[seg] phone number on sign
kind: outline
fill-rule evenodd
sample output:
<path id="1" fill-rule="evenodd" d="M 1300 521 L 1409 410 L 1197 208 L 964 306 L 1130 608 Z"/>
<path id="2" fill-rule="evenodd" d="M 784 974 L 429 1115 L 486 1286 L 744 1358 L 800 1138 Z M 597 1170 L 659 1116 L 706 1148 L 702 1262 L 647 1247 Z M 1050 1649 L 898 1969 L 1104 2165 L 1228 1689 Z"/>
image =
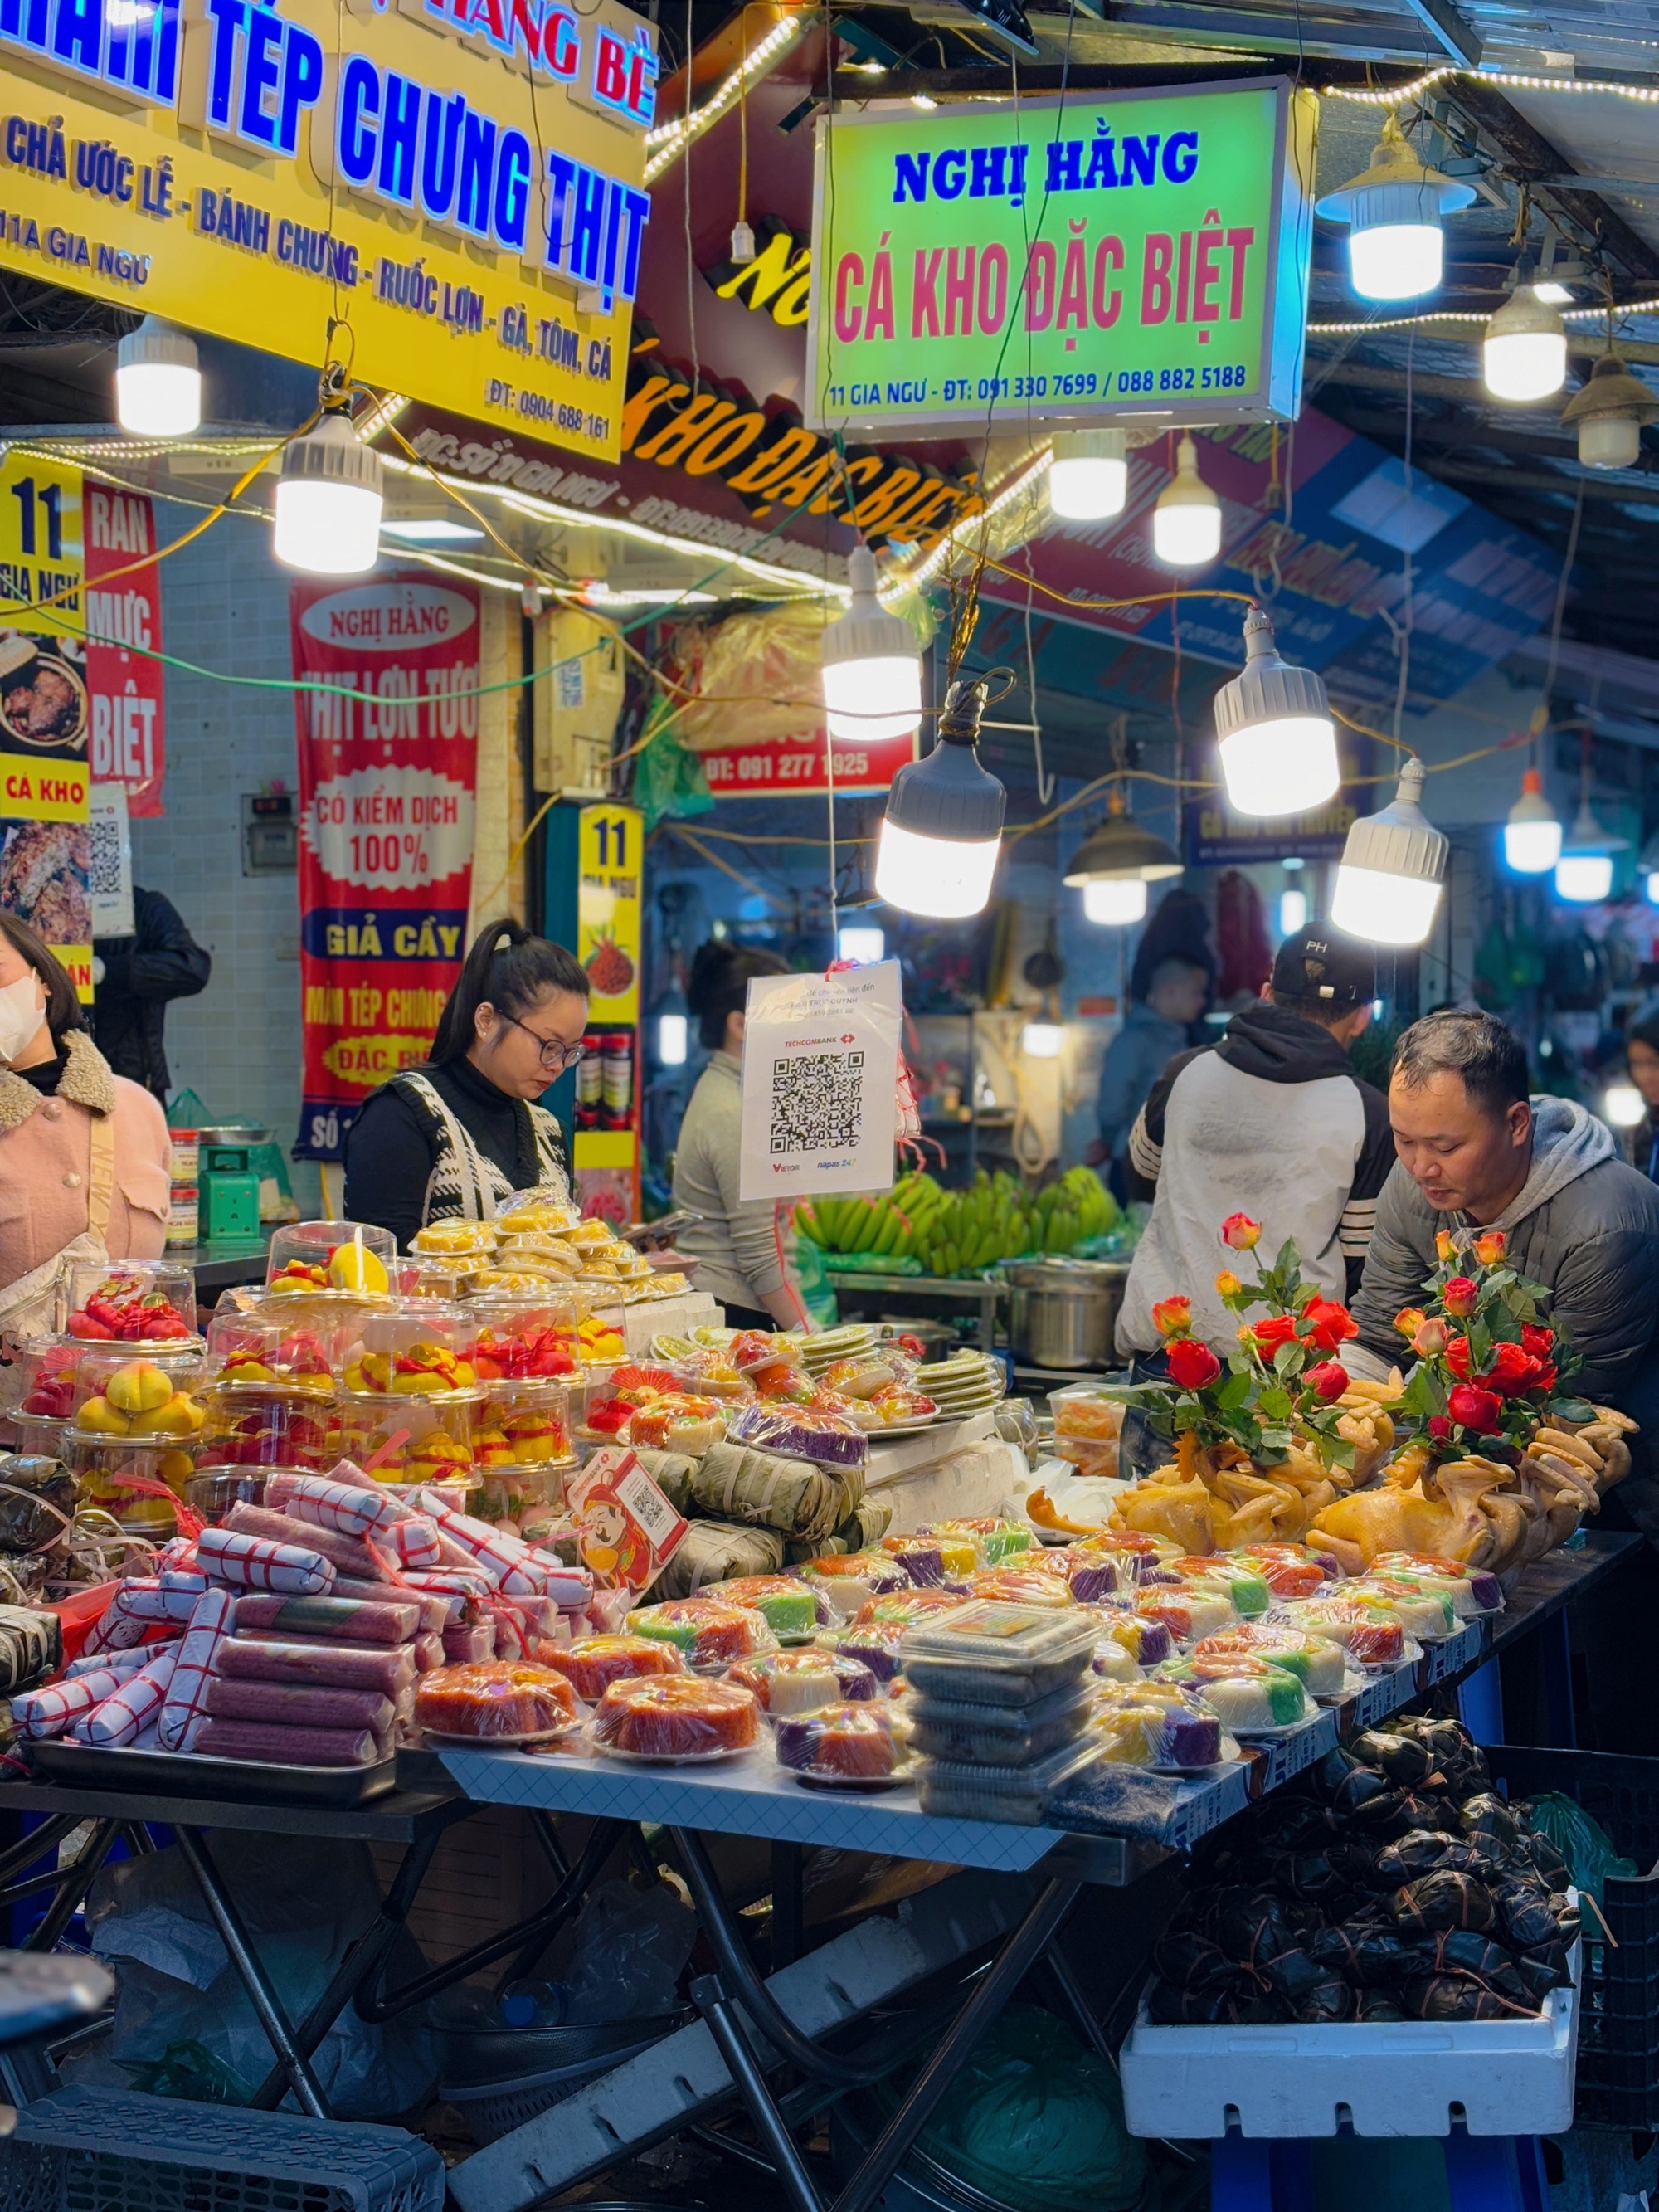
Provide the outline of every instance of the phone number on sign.
<path id="1" fill-rule="evenodd" d="M 787 781 L 815 782 L 823 775 L 823 755 L 805 753 L 747 754 L 708 757 L 704 764 L 710 784 L 736 782 L 779 783 Z M 836 780 L 862 777 L 870 773 L 869 754 L 860 750 L 836 751 L 831 757 L 830 772 Z"/>
<path id="2" fill-rule="evenodd" d="M 939 401 L 945 404 L 1114 397 L 1155 393 L 1198 393 L 1245 389 L 1250 375 L 1244 363 L 1208 363 L 1200 366 L 978 378 L 945 378 L 933 386 L 918 380 L 884 384 L 875 381 L 828 385 L 825 390 L 824 409 L 920 406 Z"/>

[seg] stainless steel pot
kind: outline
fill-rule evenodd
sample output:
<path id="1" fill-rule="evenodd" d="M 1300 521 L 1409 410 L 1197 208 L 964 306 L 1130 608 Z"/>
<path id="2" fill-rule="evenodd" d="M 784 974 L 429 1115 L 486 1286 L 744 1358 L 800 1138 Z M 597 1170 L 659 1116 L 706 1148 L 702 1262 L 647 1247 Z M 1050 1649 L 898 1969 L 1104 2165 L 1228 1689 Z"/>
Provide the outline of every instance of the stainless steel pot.
<path id="1" fill-rule="evenodd" d="M 1060 1370 L 1100 1370 L 1115 1364 L 1111 1339 L 1129 1273 L 1127 1263 L 1057 1260 L 1016 1265 L 1005 1270 L 1011 1288 L 1010 1340 L 1019 1364 Z"/>

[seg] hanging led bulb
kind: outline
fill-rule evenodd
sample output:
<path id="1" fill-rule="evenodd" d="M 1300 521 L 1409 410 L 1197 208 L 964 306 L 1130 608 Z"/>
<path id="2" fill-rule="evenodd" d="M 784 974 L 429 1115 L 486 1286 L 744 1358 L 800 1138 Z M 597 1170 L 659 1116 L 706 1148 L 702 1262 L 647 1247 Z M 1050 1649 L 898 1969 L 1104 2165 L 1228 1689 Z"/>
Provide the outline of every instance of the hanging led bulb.
<path id="1" fill-rule="evenodd" d="M 199 428 L 202 413 L 202 380 L 198 348 L 192 337 L 154 315 L 148 315 L 118 343 L 114 386 L 117 419 L 121 428 L 131 434 L 166 438 L 186 435 Z"/>
<path id="2" fill-rule="evenodd" d="M 740 216 L 734 224 L 731 235 L 729 258 L 732 264 L 740 266 L 753 264 L 757 255 L 753 228 Z"/>
<path id="3" fill-rule="evenodd" d="M 1127 502 L 1128 475 L 1126 433 L 1117 428 L 1056 431 L 1052 440 L 1052 459 L 1047 482 L 1050 511 L 1058 519 L 1088 522 L 1109 519 L 1121 513 Z"/>
<path id="4" fill-rule="evenodd" d="M 821 651 L 821 680 L 830 737 L 843 742 L 876 743 L 914 733 L 922 719 L 921 667 L 915 637 L 903 620 L 884 611 L 877 597 L 875 562 L 868 548 L 861 544 L 853 548 L 848 563 L 852 600 L 847 611 L 823 630 Z"/>
<path id="5" fill-rule="evenodd" d="M 1618 1129 L 1638 1127 L 1647 1115 L 1646 1103 L 1638 1089 L 1632 1084 L 1614 1084 L 1608 1086 L 1604 1100 L 1605 1117 L 1611 1126 Z"/>
<path id="6" fill-rule="evenodd" d="M 1517 268 L 1515 286 L 1508 301 L 1487 321 L 1482 348 L 1483 379 L 1488 392 L 1497 398 L 1519 403 L 1536 402 L 1553 396 L 1565 383 L 1566 343 L 1564 325 L 1558 309 L 1539 297 L 1531 282 L 1531 258 L 1526 256 Z"/>
<path id="7" fill-rule="evenodd" d="M 1066 886 L 1082 888 L 1085 919 L 1106 926 L 1127 927 L 1143 919 L 1147 910 L 1147 884 L 1181 874 L 1182 864 L 1173 847 L 1135 822 L 1120 790 L 1109 793 L 1106 815 L 1073 854 L 1063 879 Z"/>
<path id="8" fill-rule="evenodd" d="M 1583 465 L 1610 469 L 1633 468 L 1640 457 L 1640 429 L 1659 416 L 1659 401 L 1651 389 L 1629 369 L 1621 358 L 1611 350 L 1595 362 L 1590 376 L 1564 408 L 1562 420 L 1577 429 L 1577 459 Z"/>
<path id="9" fill-rule="evenodd" d="M 383 504 L 381 465 L 378 456 L 363 444 L 343 410 L 327 411 L 311 430 L 287 445 L 274 501 L 273 550 L 278 562 L 306 573 L 328 576 L 362 574 L 373 568 L 377 560 Z"/>
<path id="10" fill-rule="evenodd" d="M 1158 559 L 1172 567 L 1200 567 L 1215 559 L 1220 550 L 1222 517 L 1218 496 L 1199 474 L 1197 450 L 1190 435 L 1183 433 L 1178 443 L 1176 473 L 1157 499 L 1152 521 L 1153 548 Z"/>
<path id="11" fill-rule="evenodd" d="M 1353 290 L 1362 298 L 1385 301 L 1410 299 L 1434 291 L 1441 283 L 1443 268 L 1443 216 L 1473 203 L 1475 189 L 1425 166 L 1405 138 L 1395 113 L 1388 114 L 1369 169 L 1317 203 L 1316 213 L 1350 225 L 1349 258 Z"/>
<path id="12" fill-rule="evenodd" d="M 1537 768 L 1529 768 L 1523 772 L 1522 795 L 1508 814 L 1503 835 L 1505 863 L 1516 872 L 1541 875 L 1554 867 L 1561 852 L 1562 830 L 1559 817 L 1544 795 L 1541 774 Z"/>
<path id="13" fill-rule="evenodd" d="M 1321 805 L 1337 791 L 1340 779 L 1334 728 L 1322 679 L 1315 672 L 1287 665 L 1276 651 L 1271 619 L 1261 607 L 1251 606 L 1243 623 L 1246 664 L 1241 674 L 1218 691 L 1212 708 L 1228 801 L 1238 812 L 1258 817 L 1300 814 Z"/>
<path id="14" fill-rule="evenodd" d="M 1349 934 L 1376 943 L 1410 946 L 1425 942 L 1437 911 L 1450 842 L 1423 814 L 1419 802 L 1426 775 L 1422 761 L 1412 755 L 1402 767 L 1395 799 L 1374 816 L 1358 820 L 1349 829 L 1337 875 L 1331 911 L 1332 923 Z"/>
<path id="15" fill-rule="evenodd" d="M 1569 835 L 1565 838 L 1554 872 L 1554 887 L 1559 896 L 1573 903 L 1599 903 L 1608 896 L 1612 889 L 1615 852 L 1626 849 L 1628 841 L 1604 831 L 1587 797 L 1583 799 Z"/>
<path id="16" fill-rule="evenodd" d="M 929 754 L 901 768 L 890 787 L 878 851 L 875 888 L 879 897 L 903 911 L 940 919 L 961 918 L 981 912 L 988 900 L 1000 848 L 1006 792 L 979 763 L 976 750 L 987 679 L 952 683 L 938 726 L 938 740 Z"/>
<path id="17" fill-rule="evenodd" d="M 1638 866 L 1643 880 L 1644 895 L 1650 904 L 1659 906 L 1659 836 L 1650 839 L 1639 857 Z"/>

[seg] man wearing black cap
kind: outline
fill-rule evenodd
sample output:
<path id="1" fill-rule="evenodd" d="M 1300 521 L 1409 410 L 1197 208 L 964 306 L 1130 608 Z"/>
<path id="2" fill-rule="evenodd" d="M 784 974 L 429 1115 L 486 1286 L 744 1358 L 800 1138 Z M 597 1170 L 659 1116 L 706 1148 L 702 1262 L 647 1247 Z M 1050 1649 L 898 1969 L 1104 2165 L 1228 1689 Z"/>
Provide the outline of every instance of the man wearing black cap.
<path id="1" fill-rule="evenodd" d="M 1154 1303 L 1177 1293 L 1191 1297 L 1194 1330 L 1220 1357 L 1237 1348 L 1237 1318 L 1221 1304 L 1213 1279 L 1229 1256 L 1218 1240 L 1222 1221 L 1238 1211 L 1263 1224 L 1262 1250 L 1271 1256 L 1291 1237 L 1301 1253 L 1304 1273 L 1325 1297 L 1346 1301 L 1358 1287 L 1382 1189 L 1395 1161 L 1386 1098 L 1352 1072 L 1348 1050 L 1370 1021 L 1376 983 L 1371 947 L 1317 925 L 1293 933 L 1279 946 L 1265 999 L 1234 1017 L 1217 1042 L 1176 1056 L 1164 1069 L 1128 1136 L 1133 1195 L 1153 1195 L 1152 1215 L 1137 1249 L 1115 1333 L 1121 1354 L 1152 1354 L 1161 1343 L 1151 1316 Z"/>

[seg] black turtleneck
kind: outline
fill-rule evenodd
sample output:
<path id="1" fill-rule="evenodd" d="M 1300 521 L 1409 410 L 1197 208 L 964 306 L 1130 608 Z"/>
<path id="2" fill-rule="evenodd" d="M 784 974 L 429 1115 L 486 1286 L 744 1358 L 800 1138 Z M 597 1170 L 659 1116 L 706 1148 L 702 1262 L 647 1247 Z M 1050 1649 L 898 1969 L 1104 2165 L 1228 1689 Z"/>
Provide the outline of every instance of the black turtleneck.
<path id="1" fill-rule="evenodd" d="M 9 1071 L 48 1097 L 54 1096 L 68 1064 L 68 1049 L 60 1044 L 54 1057 L 26 1067 L 15 1068 Z"/>
<path id="2" fill-rule="evenodd" d="M 347 1219 L 386 1227 L 405 1251 L 421 1225 L 424 1192 L 439 1153 L 429 1119 L 422 1108 L 393 1080 L 370 1096 L 346 1140 L 344 1205 Z M 421 1069 L 483 1154 L 508 1176 L 514 1188 L 532 1188 L 540 1178 L 528 1106 L 500 1091 L 465 1059 L 440 1067 Z"/>

